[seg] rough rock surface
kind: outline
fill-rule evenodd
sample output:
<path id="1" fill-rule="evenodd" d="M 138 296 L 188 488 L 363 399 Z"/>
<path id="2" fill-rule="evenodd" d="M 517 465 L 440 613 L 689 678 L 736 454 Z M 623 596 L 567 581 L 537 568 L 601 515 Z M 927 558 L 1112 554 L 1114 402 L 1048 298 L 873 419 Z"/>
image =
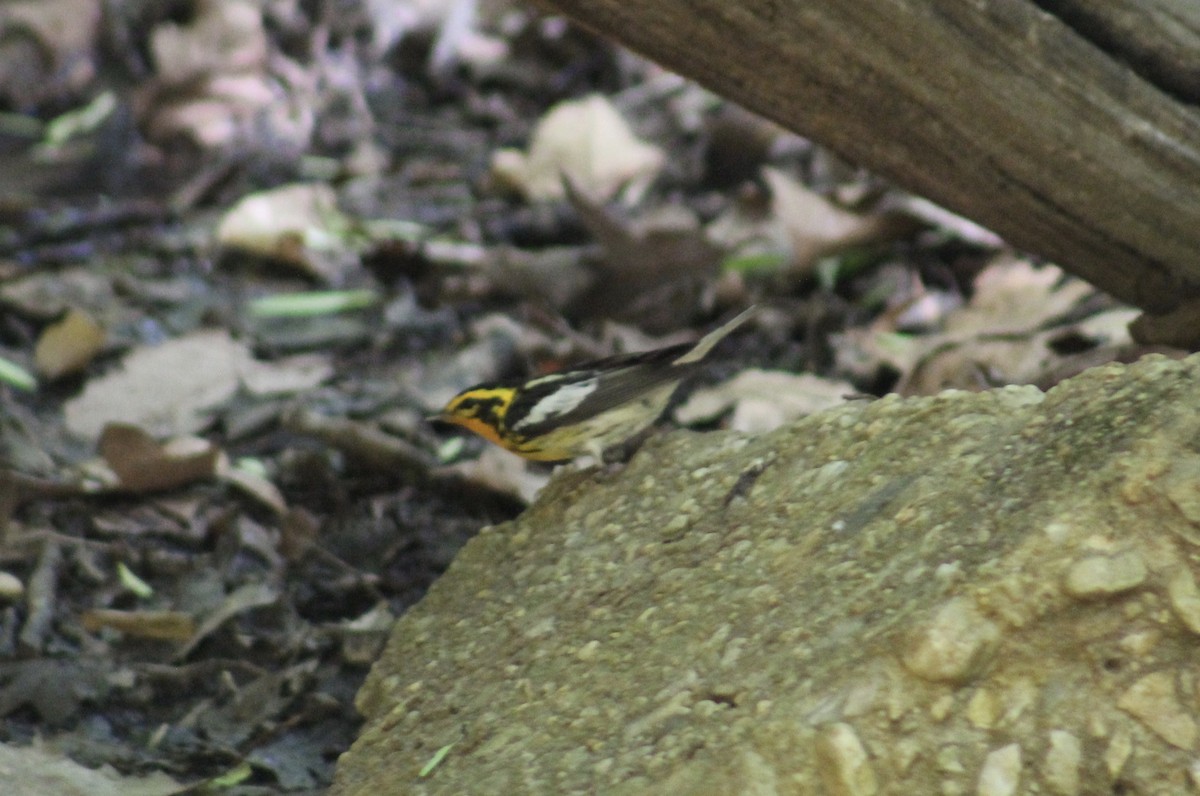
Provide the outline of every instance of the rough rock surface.
<path id="1" fill-rule="evenodd" d="M 335 794 L 888 794 L 1150 794 L 1195 792 L 1200 768 L 1200 357 L 1097 368 L 1044 394 L 1032 388 L 850 403 L 757 438 L 677 433 L 651 440 L 620 473 L 563 473 L 518 521 L 481 532 L 419 605 L 403 618 L 358 699 L 369 725 L 339 765 Z"/>

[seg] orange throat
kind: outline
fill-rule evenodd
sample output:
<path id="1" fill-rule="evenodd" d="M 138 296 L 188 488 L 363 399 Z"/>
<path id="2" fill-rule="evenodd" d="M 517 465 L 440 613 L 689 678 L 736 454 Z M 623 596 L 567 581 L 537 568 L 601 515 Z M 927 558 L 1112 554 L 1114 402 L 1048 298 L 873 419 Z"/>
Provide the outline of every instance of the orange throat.
<path id="1" fill-rule="evenodd" d="M 494 427 L 477 418 L 472 417 L 442 416 L 440 419 L 446 422 L 461 426 L 494 444 L 512 450 L 511 445 L 500 436 Z"/>

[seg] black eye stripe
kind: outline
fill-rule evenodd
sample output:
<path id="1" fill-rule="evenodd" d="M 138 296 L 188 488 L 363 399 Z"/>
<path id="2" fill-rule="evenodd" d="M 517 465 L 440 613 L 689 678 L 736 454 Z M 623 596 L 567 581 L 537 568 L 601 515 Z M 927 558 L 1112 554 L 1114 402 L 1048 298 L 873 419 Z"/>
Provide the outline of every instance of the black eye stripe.
<path id="1" fill-rule="evenodd" d="M 468 397 L 459 404 L 458 411 L 469 412 L 472 416 L 491 424 L 499 424 L 504 415 L 502 411 L 509 401 L 499 396 L 491 396 L 482 398 Z"/>

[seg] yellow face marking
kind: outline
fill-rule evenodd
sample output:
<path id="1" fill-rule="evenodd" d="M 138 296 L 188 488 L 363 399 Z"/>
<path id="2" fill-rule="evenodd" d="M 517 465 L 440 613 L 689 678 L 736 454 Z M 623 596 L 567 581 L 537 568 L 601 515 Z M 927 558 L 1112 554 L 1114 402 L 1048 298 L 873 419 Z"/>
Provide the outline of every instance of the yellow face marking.
<path id="1" fill-rule="evenodd" d="M 479 388 L 464 392 L 452 399 L 443 409 L 437 419 L 463 427 L 492 443 L 511 450 L 513 446 L 500 435 L 498 427 L 502 425 L 503 417 L 515 395 L 513 388 Z"/>

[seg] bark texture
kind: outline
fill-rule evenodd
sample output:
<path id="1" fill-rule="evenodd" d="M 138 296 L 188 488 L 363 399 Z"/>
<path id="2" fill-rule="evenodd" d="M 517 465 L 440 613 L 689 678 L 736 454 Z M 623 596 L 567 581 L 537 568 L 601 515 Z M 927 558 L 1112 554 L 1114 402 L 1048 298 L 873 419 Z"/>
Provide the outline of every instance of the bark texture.
<path id="1" fill-rule="evenodd" d="M 1016 245 L 1045 256 L 1110 293 L 1170 322 L 1141 324 L 1143 336 L 1199 337 L 1200 259 L 1200 29 L 1200 7 L 1190 0 L 1118 0 L 1103 4 L 1074 0 L 837 0 L 828 3 L 793 0 L 658 0 L 637 4 L 622 0 L 541 0 L 546 5 L 920 193 L 999 232 Z"/>

